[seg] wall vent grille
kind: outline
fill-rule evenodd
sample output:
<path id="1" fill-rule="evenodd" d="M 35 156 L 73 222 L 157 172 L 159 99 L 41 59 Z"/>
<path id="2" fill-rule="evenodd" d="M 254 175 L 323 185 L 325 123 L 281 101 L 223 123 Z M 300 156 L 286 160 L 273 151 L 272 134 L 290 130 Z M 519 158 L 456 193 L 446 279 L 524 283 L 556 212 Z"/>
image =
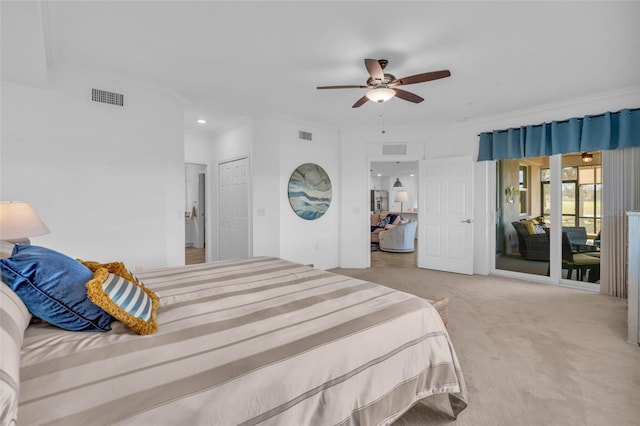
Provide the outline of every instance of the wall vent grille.
<path id="1" fill-rule="evenodd" d="M 299 131 L 299 139 L 304 140 L 311 141 L 312 139 L 312 134 L 311 132 Z"/>
<path id="2" fill-rule="evenodd" d="M 406 155 L 407 153 L 407 145 L 405 144 L 397 144 L 389 145 L 385 144 L 384 146 L 383 144 L 383 155 Z"/>
<path id="3" fill-rule="evenodd" d="M 91 100 L 97 102 L 105 103 L 118 106 L 124 106 L 124 96 L 125 95 L 93 88 L 95 89 L 92 89 Z"/>

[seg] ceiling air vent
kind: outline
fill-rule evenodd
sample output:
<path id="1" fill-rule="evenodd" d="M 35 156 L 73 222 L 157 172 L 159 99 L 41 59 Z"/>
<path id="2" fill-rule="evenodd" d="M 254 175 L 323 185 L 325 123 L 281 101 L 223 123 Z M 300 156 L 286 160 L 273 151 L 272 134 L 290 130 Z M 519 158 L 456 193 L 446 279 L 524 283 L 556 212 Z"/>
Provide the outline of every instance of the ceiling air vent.
<path id="1" fill-rule="evenodd" d="M 92 101 L 98 102 L 105 103 L 118 106 L 124 106 L 124 95 L 112 92 L 102 90 L 93 88 L 92 91 L 92 98 L 91 96 Z"/>
<path id="2" fill-rule="evenodd" d="M 383 155 L 406 155 L 407 151 L 407 145 L 405 144 L 397 144 L 389 145 L 385 144 L 387 145 L 383 145 Z"/>
<path id="3" fill-rule="evenodd" d="M 312 139 L 312 134 L 311 132 L 299 131 L 299 139 L 311 141 Z"/>

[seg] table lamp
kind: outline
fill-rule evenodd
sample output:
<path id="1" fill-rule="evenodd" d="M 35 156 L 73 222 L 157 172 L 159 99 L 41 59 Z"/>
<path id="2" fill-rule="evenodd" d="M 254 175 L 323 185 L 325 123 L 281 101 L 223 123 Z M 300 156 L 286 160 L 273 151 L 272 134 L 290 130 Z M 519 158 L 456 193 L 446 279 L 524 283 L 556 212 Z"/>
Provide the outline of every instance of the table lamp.
<path id="1" fill-rule="evenodd" d="M 21 243 L 30 244 L 29 237 L 47 234 L 50 232 L 46 226 L 27 202 L 19 201 L 12 201 L 8 202 L 0 202 L 0 240 L 12 243 Z"/>
<path id="2" fill-rule="evenodd" d="M 402 215 L 403 211 L 403 204 L 404 202 L 408 202 L 408 193 L 405 191 L 398 191 L 396 194 L 395 198 L 395 202 L 400 202 L 401 206 L 401 213 L 400 215 L 402 221 L 403 219 Z"/>

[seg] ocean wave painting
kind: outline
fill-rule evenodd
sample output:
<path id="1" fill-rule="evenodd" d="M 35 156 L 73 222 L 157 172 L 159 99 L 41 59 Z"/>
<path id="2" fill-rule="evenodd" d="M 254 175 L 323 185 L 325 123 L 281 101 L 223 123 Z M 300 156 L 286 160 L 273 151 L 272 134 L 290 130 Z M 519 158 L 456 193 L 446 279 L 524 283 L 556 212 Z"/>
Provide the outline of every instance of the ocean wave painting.
<path id="1" fill-rule="evenodd" d="M 310 163 L 306 163 L 299 166 L 291 175 L 288 186 L 288 196 L 290 204 L 295 213 L 300 217 L 307 220 L 314 220 L 323 216 L 330 206 L 332 197 L 332 187 L 329 177 L 323 168 L 316 164 Z"/>

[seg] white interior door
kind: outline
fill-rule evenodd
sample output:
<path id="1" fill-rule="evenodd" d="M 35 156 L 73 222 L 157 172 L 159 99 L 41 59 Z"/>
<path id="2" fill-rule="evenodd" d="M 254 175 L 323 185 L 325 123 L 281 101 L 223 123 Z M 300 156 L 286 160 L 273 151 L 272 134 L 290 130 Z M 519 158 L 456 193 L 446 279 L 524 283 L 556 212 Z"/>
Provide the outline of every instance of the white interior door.
<path id="1" fill-rule="evenodd" d="M 246 258 L 250 256 L 249 231 L 249 158 L 243 158 L 233 161 L 219 164 L 218 168 L 219 196 L 218 210 L 219 226 L 219 260 Z"/>
<path id="2" fill-rule="evenodd" d="M 467 274 L 473 274 L 473 163 L 471 156 L 423 160 L 419 162 L 420 185 L 419 208 L 419 232 L 418 267 Z"/>
<path id="3" fill-rule="evenodd" d="M 197 226 L 197 233 L 198 235 L 196 247 L 200 248 L 204 248 L 206 246 L 206 242 L 205 238 L 206 234 L 205 230 L 206 212 L 206 190 L 205 186 L 206 178 L 206 173 L 198 173 L 198 207 L 196 224 Z"/>

